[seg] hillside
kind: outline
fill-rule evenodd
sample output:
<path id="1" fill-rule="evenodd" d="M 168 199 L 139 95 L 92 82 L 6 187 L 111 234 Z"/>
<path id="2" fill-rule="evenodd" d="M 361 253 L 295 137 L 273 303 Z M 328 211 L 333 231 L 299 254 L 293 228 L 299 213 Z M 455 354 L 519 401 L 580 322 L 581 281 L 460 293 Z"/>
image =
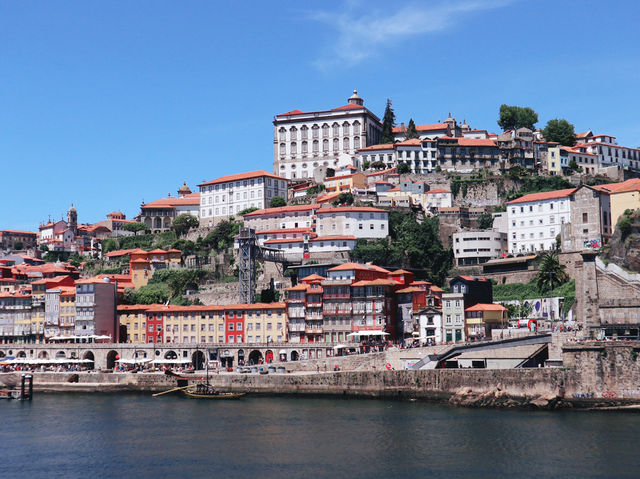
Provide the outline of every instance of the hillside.
<path id="1" fill-rule="evenodd" d="M 627 210 L 621 217 L 616 226 L 612 239 L 602 251 L 602 259 L 606 262 L 612 262 L 623 268 L 633 272 L 640 272 L 640 211 L 635 211 Z"/>

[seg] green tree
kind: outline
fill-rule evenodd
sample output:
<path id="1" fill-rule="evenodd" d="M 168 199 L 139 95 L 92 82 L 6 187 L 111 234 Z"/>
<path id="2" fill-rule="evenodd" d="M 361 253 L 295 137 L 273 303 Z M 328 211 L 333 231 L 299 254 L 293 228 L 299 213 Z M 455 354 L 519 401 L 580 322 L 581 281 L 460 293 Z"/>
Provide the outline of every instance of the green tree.
<path id="1" fill-rule="evenodd" d="M 240 223 L 224 220 L 217 224 L 213 231 L 208 234 L 202 241 L 202 244 L 206 247 L 215 249 L 216 251 L 220 251 L 229 247 L 233 244 L 234 237 L 239 231 L 240 227 Z"/>
<path id="2" fill-rule="evenodd" d="M 186 213 L 183 213 L 176 217 L 172 224 L 172 228 L 178 236 L 181 236 L 189 231 L 189 229 L 198 227 L 199 225 L 198 219 L 196 217 Z"/>
<path id="3" fill-rule="evenodd" d="M 83 258 L 76 253 L 75 253 L 69 257 L 68 261 L 71 265 L 78 268 L 83 261 Z"/>
<path id="4" fill-rule="evenodd" d="M 102 246 L 102 253 L 103 255 L 109 252 L 117 250 L 119 247 L 118 239 L 117 241 L 115 238 L 109 238 L 102 240 L 101 244 Z"/>
<path id="5" fill-rule="evenodd" d="M 281 196 L 276 196 L 272 198 L 270 202 L 270 206 L 271 208 L 280 207 L 286 206 L 286 202 L 284 198 Z"/>
<path id="6" fill-rule="evenodd" d="M 352 205 L 354 202 L 354 197 L 352 193 L 348 192 L 341 192 L 338 197 L 333 203 L 335 205 Z"/>
<path id="7" fill-rule="evenodd" d="M 371 164 L 371 167 L 377 170 L 381 170 L 385 168 L 386 166 L 383 161 L 377 160 Z"/>
<path id="8" fill-rule="evenodd" d="M 196 244 L 192 241 L 183 239 L 179 239 L 170 246 L 175 249 L 179 249 L 182 253 L 183 258 L 190 255 L 194 254 L 196 250 Z"/>
<path id="9" fill-rule="evenodd" d="M 536 284 L 541 294 L 547 293 L 547 294 L 557 287 L 567 282 L 569 278 L 563 265 L 559 262 L 559 258 L 557 254 L 553 252 L 545 252 L 540 259 L 538 273 L 536 277 Z"/>
<path id="10" fill-rule="evenodd" d="M 385 144 L 388 143 L 394 143 L 394 139 L 393 128 L 395 125 L 395 113 L 391 107 L 392 103 L 390 99 L 387 99 L 386 107 L 383 118 L 382 131 L 381 143 Z"/>
<path id="11" fill-rule="evenodd" d="M 323 184 L 320 184 L 309 187 L 306 192 L 307 195 L 315 195 L 325 190 L 325 185 Z"/>
<path id="12" fill-rule="evenodd" d="M 419 135 L 415 124 L 413 119 L 411 118 L 408 124 L 407 129 L 405 134 L 405 138 L 406 140 L 410 139 L 419 138 Z"/>
<path id="13" fill-rule="evenodd" d="M 493 226 L 494 217 L 490 214 L 486 213 L 482 213 L 478 218 L 478 228 L 484 230 L 491 229 Z"/>
<path id="14" fill-rule="evenodd" d="M 397 173 L 400 174 L 407 174 L 411 173 L 411 169 L 408 163 L 403 162 L 399 162 L 397 168 Z"/>
<path id="15" fill-rule="evenodd" d="M 238 212 L 237 215 L 240 216 L 244 216 L 244 215 L 258 210 L 260 208 L 254 207 L 249 207 Z"/>
<path id="16" fill-rule="evenodd" d="M 148 226 L 144 223 L 140 222 L 136 222 L 132 223 L 128 223 L 123 226 L 124 230 L 132 232 L 136 234 L 141 231 L 149 232 L 150 230 Z"/>
<path id="17" fill-rule="evenodd" d="M 546 141 L 557 142 L 565 146 L 572 146 L 575 144 L 576 140 L 574 125 L 563 119 L 552 119 L 547 124 L 543 130 L 543 134 Z"/>
<path id="18" fill-rule="evenodd" d="M 363 160 L 362 167 L 363 171 L 364 171 L 368 170 L 371 164 L 372 163 L 368 160 Z"/>
<path id="19" fill-rule="evenodd" d="M 45 253 L 49 251 L 49 249 L 47 245 L 43 244 L 39 246 L 40 251 L 45 252 Z"/>
<path id="20" fill-rule="evenodd" d="M 574 160 L 576 159 L 572 159 L 569 163 L 569 165 L 568 165 L 570 169 L 576 172 L 581 172 L 583 171 L 581 166 Z"/>
<path id="21" fill-rule="evenodd" d="M 510 129 L 525 128 L 533 129 L 535 124 L 538 122 L 538 115 L 534 110 L 528 107 L 510 106 L 503 103 L 500 107 L 498 125 L 505 131 Z"/>
<path id="22" fill-rule="evenodd" d="M 13 245 L 13 249 L 18 250 L 22 250 L 24 246 L 23 242 L 19 241 L 15 241 Z"/>

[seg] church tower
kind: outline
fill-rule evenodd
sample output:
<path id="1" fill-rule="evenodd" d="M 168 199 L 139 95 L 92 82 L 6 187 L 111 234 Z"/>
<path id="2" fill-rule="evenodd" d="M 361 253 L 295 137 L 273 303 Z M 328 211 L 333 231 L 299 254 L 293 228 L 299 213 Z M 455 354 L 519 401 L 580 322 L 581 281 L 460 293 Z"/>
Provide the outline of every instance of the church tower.
<path id="1" fill-rule="evenodd" d="M 77 211 L 73 205 L 73 203 L 67 213 L 67 227 L 75 234 L 73 235 L 77 234 Z"/>

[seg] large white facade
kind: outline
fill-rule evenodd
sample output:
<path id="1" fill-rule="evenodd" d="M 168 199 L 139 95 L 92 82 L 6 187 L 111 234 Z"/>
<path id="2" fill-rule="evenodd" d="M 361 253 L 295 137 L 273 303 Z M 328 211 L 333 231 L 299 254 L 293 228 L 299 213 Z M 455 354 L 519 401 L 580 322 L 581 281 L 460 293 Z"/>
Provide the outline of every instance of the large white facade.
<path id="1" fill-rule="evenodd" d="M 234 175 L 228 175 L 200 185 L 200 205 L 199 210 L 200 224 L 204 226 L 213 226 L 218 222 L 243 210 L 253 207 L 261 209 L 267 208 L 273 197 L 280 196 L 286 200 L 288 196 L 287 189 L 287 180 L 267 172 L 261 170 L 252 172 Z"/>
<path id="2" fill-rule="evenodd" d="M 492 259 L 500 258 L 502 254 L 507 252 L 507 234 L 489 230 L 481 230 L 477 231 L 461 231 L 452 235 L 454 256 L 457 266 L 464 266 L 481 264 Z"/>
<path id="3" fill-rule="evenodd" d="M 376 208 L 366 207 L 340 207 L 336 208 L 323 208 L 316 211 L 317 221 L 316 231 L 319 236 L 354 236 L 359 239 L 373 239 L 384 238 L 388 236 L 388 211 Z"/>
<path id="4" fill-rule="evenodd" d="M 509 252 L 513 254 L 524 252 L 531 252 L 547 250 L 552 250 L 556 248 L 556 238 L 561 232 L 561 224 L 570 222 L 571 205 L 570 196 L 576 189 L 566 189 L 551 192 L 530 194 L 507 203 Z"/>
<path id="5" fill-rule="evenodd" d="M 299 110 L 294 110 L 274 117 L 274 174 L 290 179 L 299 179 L 312 178 L 315 169 L 322 166 L 332 168 L 343 166 L 350 159 L 355 159 L 357 150 L 365 146 L 378 143 L 381 135 L 381 124 L 379 118 L 363 106 L 363 101 L 354 90 L 354 95 L 349 98 L 347 105 L 330 110 L 305 113 Z"/>

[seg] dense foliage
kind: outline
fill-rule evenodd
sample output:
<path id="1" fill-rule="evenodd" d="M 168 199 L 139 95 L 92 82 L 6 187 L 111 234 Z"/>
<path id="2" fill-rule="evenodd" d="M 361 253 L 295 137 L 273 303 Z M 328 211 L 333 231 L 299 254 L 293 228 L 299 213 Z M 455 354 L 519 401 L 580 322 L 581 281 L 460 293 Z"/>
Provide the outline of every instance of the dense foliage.
<path id="1" fill-rule="evenodd" d="M 525 128 L 534 129 L 534 125 L 538 122 L 538 115 L 534 110 L 528 107 L 512 106 L 502 104 L 500 107 L 498 125 L 505 131 L 510 129 Z"/>
<path id="2" fill-rule="evenodd" d="M 172 224 L 172 228 L 179 237 L 185 234 L 192 228 L 196 228 L 200 225 L 198 219 L 194 216 L 189 214 L 183 213 L 176 217 Z"/>
<path id="3" fill-rule="evenodd" d="M 383 118 L 382 131 L 381 143 L 386 144 L 394 143 L 394 139 L 393 128 L 395 125 L 395 114 L 391 106 L 392 103 L 390 99 L 387 99 L 386 107 Z"/>
<path id="4" fill-rule="evenodd" d="M 494 219 L 492 215 L 487 213 L 482 213 L 478 218 L 478 228 L 483 230 L 487 230 L 492 228 L 493 226 Z"/>
<path id="5" fill-rule="evenodd" d="M 536 283 L 539 291 L 550 291 L 563 284 L 569 280 L 569 277 L 565 271 L 565 267 L 560 263 L 558 255 L 553 252 L 547 252 L 540 256 L 538 273 L 536 279 Z"/>
<path id="6" fill-rule="evenodd" d="M 348 206 L 353 204 L 354 202 L 354 197 L 352 193 L 348 192 L 343 192 L 339 194 L 337 199 L 333 202 L 333 205 L 337 206 L 338 205 L 346 205 Z"/>
<path id="7" fill-rule="evenodd" d="M 270 204 L 269 205 L 271 208 L 280 207 L 286 206 L 286 200 L 281 196 L 275 196 L 270 200 Z"/>
<path id="8" fill-rule="evenodd" d="M 546 141 L 557 142 L 565 146 L 572 146 L 575 144 L 576 140 L 574 125 L 563 119 L 551 119 L 543 130 L 543 135 Z"/>
<path id="9" fill-rule="evenodd" d="M 409 174 L 411 171 L 410 165 L 404 162 L 402 162 L 398 164 L 397 169 L 397 173 L 400 174 Z"/>
<path id="10" fill-rule="evenodd" d="M 564 302 L 563 311 L 565 315 L 571 308 L 575 301 L 575 280 L 569 281 L 556 288 L 551 291 L 539 291 L 535 278 L 528 283 L 521 283 L 494 285 L 493 290 L 494 302 L 500 302 L 514 300 L 523 301 L 528 299 L 532 299 L 546 297 L 564 297 Z"/>
<path id="11" fill-rule="evenodd" d="M 123 226 L 123 229 L 126 231 L 137 233 L 141 231 L 149 232 L 150 228 L 144 223 L 140 222 L 135 222 L 133 223 L 128 223 Z"/>
<path id="12" fill-rule="evenodd" d="M 352 253 L 352 259 L 362 262 L 370 261 L 382 266 L 412 268 L 425 270 L 426 276 L 429 280 L 437 284 L 442 284 L 451 266 L 453 257 L 451 249 L 444 249 L 438 235 L 439 224 L 437 217 L 430 217 L 418 222 L 414 213 L 402 213 L 392 210 L 389 214 L 389 239 L 371 240 L 358 240 L 356 247 Z"/>
<path id="13" fill-rule="evenodd" d="M 411 118 L 408 124 L 407 129 L 405 134 L 405 138 L 406 140 L 410 139 L 419 138 L 419 135 L 415 124 L 413 119 Z"/>

